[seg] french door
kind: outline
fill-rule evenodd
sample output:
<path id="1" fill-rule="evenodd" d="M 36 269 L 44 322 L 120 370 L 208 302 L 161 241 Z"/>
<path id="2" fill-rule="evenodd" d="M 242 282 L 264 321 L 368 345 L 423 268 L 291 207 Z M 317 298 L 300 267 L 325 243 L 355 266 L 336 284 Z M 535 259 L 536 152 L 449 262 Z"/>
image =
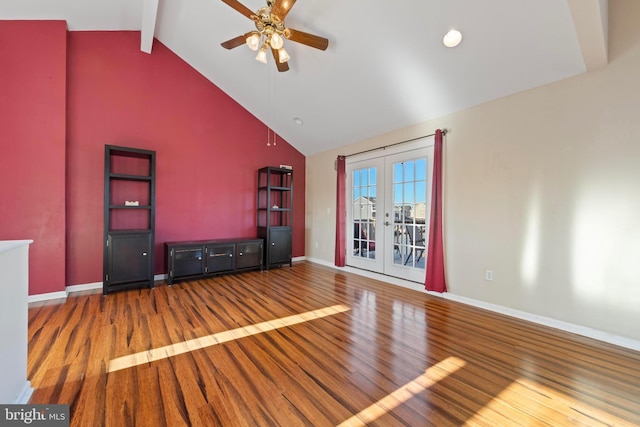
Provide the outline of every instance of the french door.
<path id="1" fill-rule="evenodd" d="M 346 235 L 347 265 L 416 282 L 424 282 L 427 251 L 427 237 L 429 226 L 432 172 L 433 138 L 429 137 L 417 141 L 409 146 L 403 146 L 403 150 L 384 150 L 348 158 L 346 163 L 347 231 Z"/>

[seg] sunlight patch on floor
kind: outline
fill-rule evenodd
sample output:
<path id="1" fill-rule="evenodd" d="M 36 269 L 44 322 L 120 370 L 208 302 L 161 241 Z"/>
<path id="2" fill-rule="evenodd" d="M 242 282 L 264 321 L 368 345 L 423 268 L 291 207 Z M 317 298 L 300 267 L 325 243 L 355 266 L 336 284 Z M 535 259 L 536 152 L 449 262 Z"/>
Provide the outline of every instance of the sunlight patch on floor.
<path id="1" fill-rule="evenodd" d="M 467 426 L 492 420 L 492 413 L 502 413 L 505 407 L 513 408 L 546 425 L 603 425 L 632 426 L 633 424 L 614 416 L 603 410 L 596 408 L 582 401 L 577 400 L 569 395 L 526 378 L 519 378 L 511 384 L 475 413 L 475 415 L 466 422 Z M 524 423 L 525 419 L 517 421 Z"/>
<path id="2" fill-rule="evenodd" d="M 234 340 L 294 325 L 341 313 L 351 309 L 341 304 L 316 310 L 263 322 L 185 341 L 113 359 L 109 363 L 107 372 L 112 372 L 144 364 L 212 346 Z"/>
<path id="3" fill-rule="evenodd" d="M 424 391 L 456 371 L 466 365 L 465 361 L 456 357 L 451 356 L 430 367 L 421 375 L 371 405 L 340 424 L 339 427 L 356 426 L 363 426 L 372 422 L 418 394 Z"/>

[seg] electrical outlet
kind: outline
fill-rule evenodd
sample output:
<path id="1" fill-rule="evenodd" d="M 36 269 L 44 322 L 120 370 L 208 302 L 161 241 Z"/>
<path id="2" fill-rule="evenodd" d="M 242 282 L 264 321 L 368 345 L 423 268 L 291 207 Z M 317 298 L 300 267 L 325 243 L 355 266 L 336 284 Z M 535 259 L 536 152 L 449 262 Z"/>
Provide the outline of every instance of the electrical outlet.
<path id="1" fill-rule="evenodd" d="M 491 270 L 486 270 L 485 273 L 485 280 L 488 281 L 492 281 L 493 279 L 493 271 Z"/>

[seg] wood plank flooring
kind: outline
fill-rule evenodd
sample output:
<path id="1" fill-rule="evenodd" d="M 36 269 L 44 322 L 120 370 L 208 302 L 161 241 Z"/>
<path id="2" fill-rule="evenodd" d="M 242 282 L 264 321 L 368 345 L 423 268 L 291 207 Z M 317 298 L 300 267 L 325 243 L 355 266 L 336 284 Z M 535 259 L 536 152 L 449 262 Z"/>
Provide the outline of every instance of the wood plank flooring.
<path id="1" fill-rule="evenodd" d="M 303 261 L 291 267 L 158 286 L 154 289 L 127 291 L 103 296 L 98 292 L 74 293 L 64 302 L 34 303 L 29 308 L 29 353 L 28 376 L 35 390 L 30 403 L 70 403 L 73 426 L 432 426 L 640 425 L 640 353 L 511 318 Z"/>

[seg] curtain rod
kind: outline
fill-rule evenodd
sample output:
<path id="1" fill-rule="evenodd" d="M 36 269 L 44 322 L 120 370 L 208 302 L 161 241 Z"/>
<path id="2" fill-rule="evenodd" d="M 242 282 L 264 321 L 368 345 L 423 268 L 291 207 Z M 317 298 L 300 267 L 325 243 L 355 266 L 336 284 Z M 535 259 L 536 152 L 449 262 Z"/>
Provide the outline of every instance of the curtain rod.
<path id="1" fill-rule="evenodd" d="M 384 150 L 388 148 L 407 143 L 412 142 L 417 140 L 435 135 L 435 132 L 430 134 L 417 137 L 403 141 L 384 146 L 370 149 L 354 153 L 348 155 L 344 155 L 345 158 L 361 154 L 379 150 Z M 446 135 L 448 131 L 446 128 L 442 130 L 443 135 Z"/>

